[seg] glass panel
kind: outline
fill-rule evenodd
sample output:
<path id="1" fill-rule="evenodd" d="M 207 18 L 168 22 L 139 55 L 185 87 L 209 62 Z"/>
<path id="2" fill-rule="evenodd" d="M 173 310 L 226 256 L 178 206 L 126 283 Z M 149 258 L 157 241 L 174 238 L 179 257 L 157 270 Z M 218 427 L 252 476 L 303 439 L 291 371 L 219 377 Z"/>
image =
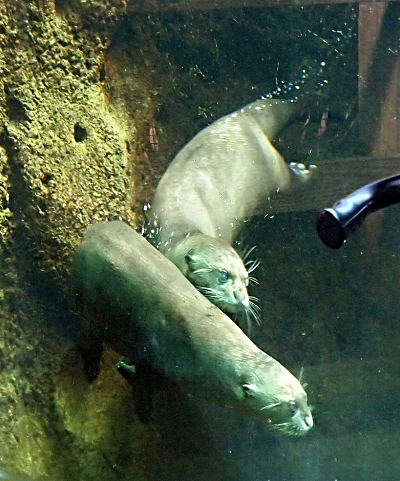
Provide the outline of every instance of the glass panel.
<path id="1" fill-rule="evenodd" d="M 339 250 L 328 249 L 316 235 L 317 213 L 367 183 L 398 172 L 398 74 L 399 2 L 367 6 L 349 3 L 279 5 L 261 1 L 91 1 L 66 0 L 27 2 L 0 2 L 1 131 L 0 136 L 1 213 L 0 220 L 2 251 L 0 286 L 2 321 L 0 341 L 0 480 L 78 480 L 318 481 L 323 480 L 392 481 L 399 478 L 398 431 L 393 425 L 399 411 L 398 332 L 398 207 L 394 205 L 370 216 Z M 87 227 L 102 222 L 84 237 Z"/>

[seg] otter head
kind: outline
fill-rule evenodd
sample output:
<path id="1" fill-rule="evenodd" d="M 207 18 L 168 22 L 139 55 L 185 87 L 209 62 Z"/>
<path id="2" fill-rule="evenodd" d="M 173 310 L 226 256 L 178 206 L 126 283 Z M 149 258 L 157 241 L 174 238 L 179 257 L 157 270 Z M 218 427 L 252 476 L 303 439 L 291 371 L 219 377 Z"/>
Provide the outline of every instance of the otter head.
<path id="1" fill-rule="evenodd" d="M 241 397 L 247 408 L 257 411 L 261 420 L 266 423 L 272 429 L 287 435 L 301 435 L 307 433 L 313 425 L 313 418 L 307 402 L 307 395 L 299 381 L 285 368 L 278 362 L 268 355 L 266 360 L 262 360 L 254 365 L 240 380 Z"/>
<path id="2" fill-rule="evenodd" d="M 213 303 L 223 311 L 229 313 L 237 313 L 243 311 L 251 310 L 251 302 L 248 295 L 247 288 L 249 281 L 248 273 L 241 258 L 233 248 L 223 240 L 201 234 L 197 234 L 186 237 L 169 249 L 165 254 L 181 271 L 189 281 Z"/>

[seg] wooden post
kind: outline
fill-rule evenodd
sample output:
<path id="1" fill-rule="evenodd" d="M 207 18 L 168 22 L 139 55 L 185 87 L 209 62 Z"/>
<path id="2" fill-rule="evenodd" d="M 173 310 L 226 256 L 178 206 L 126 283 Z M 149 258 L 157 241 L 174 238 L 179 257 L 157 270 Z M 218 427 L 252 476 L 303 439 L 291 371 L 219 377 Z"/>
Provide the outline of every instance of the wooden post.
<path id="1" fill-rule="evenodd" d="M 363 139 L 370 148 L 372 154 L 386 154 L 399 152 L 400 148 L 399 137 L 399 71 L 400 55 L 398 51 L 400 30 L 399 25 L 400 5 L 397 1 L 392 3 L 360 3 L 359 8 L 359 95 L 360 117 L 360 132 Z"/>

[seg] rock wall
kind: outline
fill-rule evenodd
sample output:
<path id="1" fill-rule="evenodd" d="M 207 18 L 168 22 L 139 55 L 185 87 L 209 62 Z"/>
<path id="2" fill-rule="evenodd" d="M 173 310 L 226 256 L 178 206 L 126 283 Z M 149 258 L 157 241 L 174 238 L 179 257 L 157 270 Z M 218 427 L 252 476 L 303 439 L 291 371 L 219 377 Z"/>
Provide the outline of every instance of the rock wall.
<path id="1" fill-rule="evenodd" d="M 105 377 L 95 387 L 85 383 L 78 368 L 71 374 L 69 366 L 79 363 L 73 348 L 79 326 L 71 311 L 65 291 L 67 274 L 71 256 L 87 226 L 95 221 L 119 218 L 136 225 L 133 169 L 136 153 L 126 147 L 136 142 L 136 126 L 123 111 L 116 112 L 105 94 L 104 83 L 105 54 L 113 30 L 125 11 L 125 1 L 75 2 L 32 1 L 0 2 L 0 123 L 1 219 L 2 271 L 1 276 L 2 327 L 0 337 L 1 359 L 0 458 L 8 472 L 24 474 L 34 479 L 113 479 L 118 477 L 111 451 L 122 457 L 129 440 L 136 442 L 132 432 L 128 431 L 117 442 L 112 419 L 123 413 L 125 424 L 129 402 L 125 403 L 129 391 L 118 377 L 104 390 Z"/>

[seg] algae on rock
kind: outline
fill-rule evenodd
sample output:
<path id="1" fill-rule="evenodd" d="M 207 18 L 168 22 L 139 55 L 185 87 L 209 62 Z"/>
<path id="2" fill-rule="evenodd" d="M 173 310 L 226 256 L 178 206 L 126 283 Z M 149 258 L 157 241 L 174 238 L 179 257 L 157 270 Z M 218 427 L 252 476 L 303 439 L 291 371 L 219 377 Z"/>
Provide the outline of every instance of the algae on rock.
<path id="1" fill-rule="evenodd" d="M 95 221 L 120 218 L 135 226 L 136 220 L 131 205 L 135 200 L 130 170 L 135 160 L 135 154 L 127 151 L 126 144 L 136 142 L 136 128 L 125 113 L 118 113 L 109 105 L 100 77 L 111 32 L 125 11 L 125 2 L 116 0 L 92 2 L 54 2 L 45 0 L 27 1 L 0 1 L 0 169 L 1 175 L 0 202 L 1 207 L 0 224 L 2 250 L 0 283 L 2 312 L 1 351 L 0 459 L 7 470 L 37 479 L 108 479 L 118 478 L 113 464 L 96 444 L 101 424 L 108 429 L 112 424 L 109 417 L 113 415 L 117 426 L 120 404 L 104 413 L 106 393 L 92 394 L 97 390 L 85 382 L 78 385 L 81 396 L 86 393 L 93 405 L 89 403 L 87 417 L 94 416 L 96 423 L 84 422 L 84 433 L 73 430 L 65 393 L 78 388 L 77 378 L 62 376 L 68 371 L 63 360 L 71 355 L 79 326 L 71 310 L 64 291 L 71 257 L 86 227 Z M 117 382 L 105 388 L 113 400 L 128 390 Z M 110 437 L 105 436 L 100 443 L 105 452 L 111 445 Z M 111 444 L 120 447 L 123 454 L 125 438 Z M 67 385 L 63 395 L 60 391 L 63 378 Z M 140 478 L 135 469 L 135 480 Z"/>

